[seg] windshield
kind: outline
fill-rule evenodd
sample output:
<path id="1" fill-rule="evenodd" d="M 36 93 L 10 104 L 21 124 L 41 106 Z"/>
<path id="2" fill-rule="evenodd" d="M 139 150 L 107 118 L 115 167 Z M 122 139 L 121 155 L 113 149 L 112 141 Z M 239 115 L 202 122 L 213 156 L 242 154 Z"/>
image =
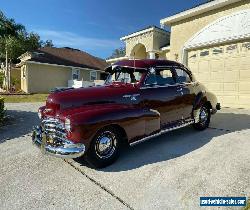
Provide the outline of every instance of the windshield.
<path id="1" fill-rule="evenodd" d="M 132 84 L 136 84 L 140 81 L 144 71 L 136 69 L 122 68 L 117 68 L 113 70 L 112 73 L 110 73 L 106 80 L 105 84 L 110 84 L 116 82 L 128 83 Z"/>

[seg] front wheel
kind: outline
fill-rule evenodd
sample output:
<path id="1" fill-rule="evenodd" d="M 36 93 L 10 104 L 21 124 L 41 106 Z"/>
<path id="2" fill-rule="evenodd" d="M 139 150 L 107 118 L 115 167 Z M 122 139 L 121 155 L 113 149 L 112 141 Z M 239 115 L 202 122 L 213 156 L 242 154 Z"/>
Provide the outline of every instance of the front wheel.
<path id="1" fill-rule="evenodd" d="M 112 164 L 113 163 L 117 160 L 120 154 L 121 146 L 121 136 L 119 132 L 115 129 L 111 127 L 106 127 L 108 128 L 101 129 L 96 135 L 93 139 L 89 148 L 86 154 L 85 159 L 88 163 L 96 168 L 102 168 Z"/>
<path id="2" fill-rule="evenodd" d="M 204 105 L 200 108 L 199 115 L 199 121 L 197 123 L 193 124 L 193 127 L 197 130 L 204 130 L 209 126 L 210 122 L 211 115 L 210 110 L 206 105 Z"/>

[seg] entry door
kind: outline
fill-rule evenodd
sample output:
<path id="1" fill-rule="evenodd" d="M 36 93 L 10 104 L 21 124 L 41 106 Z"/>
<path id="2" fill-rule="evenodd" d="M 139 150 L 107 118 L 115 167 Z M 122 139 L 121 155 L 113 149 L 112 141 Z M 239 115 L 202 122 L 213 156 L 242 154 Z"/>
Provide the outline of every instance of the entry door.
<path id="1" fill-rule="evenodd" d="M 172 123 L 182 118 L 181 113 L 178 113 L 180 97 L 179 93 L 178 93 L 176 84 L 172 73 L 172 69 L 163 69 L 161 70 L 156 70 L 153 73 L 149 74 L 146 80 L 145 86 L 141 88 L 141 95 L 143 102 L 145 108 L 156 110 L 160 113 L 161 119 L 161 126 L 164 126 L 170 123 Z"/>
<path id="2" fill-rule="evenodd" d="M 176 79 L 177 91 L 180 97 L 179 106 L 179 112 L 181 115 L 183 120 L 191 117 L 193 108 L 193 105 L 196 95 L 194 91 L 194 84 L 191 79 L 190 75 L 183 69 L 179 68 L 177 68 L 175 69 Z"/>

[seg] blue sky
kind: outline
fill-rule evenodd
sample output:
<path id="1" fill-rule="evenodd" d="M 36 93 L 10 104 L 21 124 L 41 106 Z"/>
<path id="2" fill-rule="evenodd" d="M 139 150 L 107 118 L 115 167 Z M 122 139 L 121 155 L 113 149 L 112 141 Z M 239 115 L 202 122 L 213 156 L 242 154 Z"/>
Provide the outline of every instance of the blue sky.
<path id="1" fill-rule="evenodd" d="M 22 23 L 30 31 L 38 33 L 43 40 L 52 39 L 56 47 L 63 47 L 67 46 L 80 49 L 99 57 L 106 58 L 112 53 L 113 49 L 124 45 L 119 39 L 123 36 L 151 25 L 159 26 L 161 19 L 204 2 L 206 0 L 153 0 L 129 0 L 125 1 L 117 0 L 50 0 L 13 0 L 9 1 L 5 0 L 0 0 L 0 8 L 7 16 L 15 19 L 17 23 Z"/>

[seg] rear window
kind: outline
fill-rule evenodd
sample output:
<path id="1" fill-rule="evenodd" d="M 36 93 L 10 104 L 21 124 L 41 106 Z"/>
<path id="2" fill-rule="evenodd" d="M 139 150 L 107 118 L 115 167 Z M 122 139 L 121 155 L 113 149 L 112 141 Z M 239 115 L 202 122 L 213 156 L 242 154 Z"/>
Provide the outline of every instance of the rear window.
<path id="1" fill-rule="evenodd" d="M 176 80 L 178 80 L 175 82 L 180 83 L 190 83 L 191 81 L 191 79 L 188 73 L 185 71 L 181 69 L 175 69 L 176 71 L 177 76 Z"/>

